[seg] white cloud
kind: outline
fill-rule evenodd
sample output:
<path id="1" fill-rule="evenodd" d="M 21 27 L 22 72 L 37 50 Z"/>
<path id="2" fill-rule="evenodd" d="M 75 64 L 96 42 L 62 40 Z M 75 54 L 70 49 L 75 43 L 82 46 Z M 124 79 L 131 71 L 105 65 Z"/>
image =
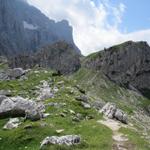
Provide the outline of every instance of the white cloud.
<path id="1" fill-rule="evenodd" d="M 98 5 L 95 5 L 94 1 L 88 0 L 34 0 L 28 0 L 29 3 L 37 7 L 48 16 L 48 17 L 57 21 L 59 21 L 63 19 L 67 19 L 73 27 L 73 34 L 74 40 L 77 45 L 81 50 L 84 55 L 86 55 L 95 51 L 103 49 L 104 47 L 108 47 L 114 44 L 117 44 L 124 41 L 129 40 L 146 40 L 150 42 L 150 30 L 141 31 L 127 34 L 128 33 L 123 33 L 119 30 L 119 26 L 122 22 L 122 17 L 124 12 L 126 8 L 124 4 L 122 3 L 121 3 L 116 6 L 112 6 L 109 1 L 110 0 L 100 0 Z"/>

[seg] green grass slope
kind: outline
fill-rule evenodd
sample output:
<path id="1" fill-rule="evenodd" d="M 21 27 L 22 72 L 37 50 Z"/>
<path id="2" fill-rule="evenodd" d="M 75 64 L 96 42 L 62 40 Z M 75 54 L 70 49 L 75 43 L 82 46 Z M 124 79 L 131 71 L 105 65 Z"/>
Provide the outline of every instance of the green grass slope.
<path id="1" fill-rule="evenodd" d="M 84 109 L 79 102 L 75 100 L 75 96 L 77 96 L 81 94 L 75 86 L 74 82 L 62 76 L 54 77 L 51 71 L 46 72 L 43 70 L 36 72 L 32 71 L 27 75 L 28 79 L 26 80 L 0 81 L 0 89 L 8 89 L 12 91 L 12 96 L 20 95 L 24 97 L 29 97 L 35 99 L 36 95 L 35 94 L 36 86 L 40 84 L 40 81 L 45 80 L 49 81 L 51 83 L 51 87 L 58 86 L 59 90 L 55 95 L 55 97 L 50 99 L 45 100 L 45 104 L 52 102 L 59 103 L 63 103 L 67 104 L 63 107 L 58 108 L 51 106 L 46 106 L 46 112 L 51 114 L 50 116 L 44 119 L 34 122 L 28 121 L 30 120 L 23 121 L 21 125 L 16 129 L 8 130 L 4 130 L 3 127 L 9 119 L 4 119 L 0 120 L 0 150 L 38 150 L 40 146 L 40 142 L 47 136 L 58 136 L 70 134 L 76 134 L 81 136 L 81 144 L 74 146 L 69 147 L 65 146 L 55 146 L 53 145 L 45 147 L 44 149 L 49 150 L 96 150 L 101 149 L 106 150 L 110 150 L 112 145 L 112 131 L 108 128 L 96 122 L 103 117 L 95 111 L 97 110 L 91 109 Z M 78 112 L 81 116 L 80 122 L 73 121 L 74 115 L 69 112 L 72 110 L 77 114 Z M 58 133 L 55 131 L 60 129 L 64 129 L 63 133 Z M 61 113 L 65 113 L 65 118 L 60 115 Z M 92 116 L 93 119 L 86 119 L 88 116 Z M 59 82 L 63 82 L 62 86 Z M 30 126 L 29 129 L 25 127 Z"/>

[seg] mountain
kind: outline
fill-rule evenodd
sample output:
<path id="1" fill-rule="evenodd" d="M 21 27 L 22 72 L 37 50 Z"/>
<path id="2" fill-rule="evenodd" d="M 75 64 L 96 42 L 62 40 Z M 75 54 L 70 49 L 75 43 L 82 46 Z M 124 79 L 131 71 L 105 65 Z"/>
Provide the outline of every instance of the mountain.
<path id="1" fill-rule="evenodd" d="M 127 42 L 93 54 L 82 59 L 82 66 L 80 66 L 79 58 L 73 46 L 64 41 L 60 41 L 41 48 L 34 54 L 23 53 L 12 58 L 12 63 L 4 57 L 0 57 L 0 149 L 5 150 L 15 150 L 19 149 L 36 150 L 42 149 L 49 150 L 72 150 L 118 150 L 122 149 L 131 150 L 150 150 L 150 99 L 144 96 L 137 90 L 133 86 L 128 89 L 128 84 L 124 80 L 126 72 L 121 73 L 115 78 L 112 78 L 111 71 L 114 68 L 124 69 L 117 65 L 128 66 L 127 70 L 132 66 L 136 65 L 139 70 L 148 70 L 149 66 L 146 66 L 145 62 L 149 57 L 149 47 L 147 43 L 143 42 Z M 62 72 L 65 73 L 70 70 L 72 74 L 67 75 L 59 74 Z M 32 68 L 26 70 L 19 68 L 13 68 L 20 66 L 26 68 Z M 109 59 L 112 63 L 112 69 L 110 68 Z M 54 72 L 53 69 L 61 72 L 60 73 Z M 147 80 L 142 82 L 145 84 L 149 82 Z M 7 66 L 12 64 L 12 69 Z M 73 69 L 80 67 L 77 71 Z M 135 70 L 132 75 L 135 76 Z M 107 64 L 108 68 L 104 68 Z M 116 78 L 119 78 L 118 83 Z M 122 58 L 123 56 L 127 59 Z M 144 73 L 141 74 L 146 76 Z M 130 84 L 132 83 L 130 79 Z"/>
<path id="2" fill-rule="evenodd" d="M 98 71 L 82 68 L 72 76 L 56 76 L 50 69 L 36 68 L 28 70 L 23 70 L 19 68 L 11 69 L 7 68 L 0 63 L 2 70 L 0 69 L 0 142 L 0 150 L 16 150 L 20 149 L 35 150 L 80 150 L 118 150 L 122 149 L 131 150 L 150 150 L 150 110 L 149 114 L 145 111 L 145 107 L 150 108 L 150 101 L 141 95 L 131 90 L 122 87 L 112 82 L 106 77 Z M 109 103 L 114 103 L 108 113 L 111 114 L 114 110 L 115 104 L 120 111 L 120 119 L 122 116 L 122 109 L 128 116 L 128 124 L 124 124 L 114 119 L 109 119 L 100 113 L 102 107 L 107 105 Z M 72 140 L 66 135 L 71 135 L 71 137 L 80 137 L 76 139 Z M 1 73 L 5 75 L 10 75 L 1 80 Z"/>
<path id="3" fill-rule="evenodd" d="M 31 6 L 24 0 L 0 0 L 0 55 L 4 55 L 8 56 L 18 54 L 24 52 L 33 52 L 37 50 L 39 48 L 48 44 L 64 40 L 65 41 L 73 45 L 76 51 L 80 52 L 74 43 L 72 33 L 72 28 L 66 20 L 65 20 L 58 22 L 51 20 L 43 14 L 36 8 L 32 6 Z"/>
<path id="4" fill-rule="evenodd" d="M 26 54 L 23 53 L 19 55 L 17 55 L 13 57 L 9 57 L 9 65 L 11 68 L 20 67 L 28 69 L 26 68 L 32 68 L 36 66 L 38 66 L 42 68 L 49 68 L 53 70 L 59 71 L 61 73 L 66 74 L 71 73 L 77 71 L 80 67 L 80 54 L 75 50 L 73 45 L 71 44 L 69 44 L 64 41 L 61 41 L 45 46 L 40 49 L 35 53 L 31 54 L 26 53 Z"/>
<path id="5" fill-rule="evenodd" d="M 99 52 L 90 55 L 84 59 L 83 66 L 103 72 L 109 79 L 119 84 L 129 88 L 132 89 L 136 89 L 143 93 L 144 95 L 149 97 L 150 96 L 149 91 L 150 93 L 150 49 L 149 45 L 145 42 L 135 42 L 130 41 L 114 46 Z"/>

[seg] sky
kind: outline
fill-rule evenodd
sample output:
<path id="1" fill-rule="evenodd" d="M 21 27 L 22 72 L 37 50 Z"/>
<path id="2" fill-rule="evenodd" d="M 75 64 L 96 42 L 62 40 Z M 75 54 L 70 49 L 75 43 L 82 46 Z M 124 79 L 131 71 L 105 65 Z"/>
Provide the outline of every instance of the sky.
<path id="1" fill-rule="evenodd" d="M 68 20 L 70 25 L 73 27 L 73 37 L 76 44 L 81 51 L 83 55 L 87 55 L 93 52 L 95 52 L 111 46 L 117 44 L 130 40 L 137 41 L 147 41 L 150 45 L 150 0 L 28 0 L 29 4 L 33 5 L 38 8 L 46 15 L 51 19 L 53 19 L 56 21 L 60 21 L 64 19 Z"/>

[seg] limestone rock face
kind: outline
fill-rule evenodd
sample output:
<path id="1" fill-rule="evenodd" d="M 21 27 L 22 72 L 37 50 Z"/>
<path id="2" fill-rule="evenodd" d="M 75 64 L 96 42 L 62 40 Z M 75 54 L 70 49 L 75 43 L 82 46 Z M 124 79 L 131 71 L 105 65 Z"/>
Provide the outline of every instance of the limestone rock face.
<path id="1" fill-rule="evenodd" d="M 52 144 L 64 145 L 62 144 L 69 146 L 79 144 L 81 139 L 80 140 L 80 136 L 76 135 L 65 135 L 67 136 L 62 136 L 60 137 L 56 136 L 46 137 L 41 143 L 41 148 L 45 145 L 51 144 L 54 145 Z"/>
<path id="2" fill-rule="evenodd" d="M 114 46 L 99 52 L 91 55 L 86 58 L 84 62 L 84 66 L 89 68 L 94 69 L 101 71 L 111 80 L 121 85 L 123 85 L 129 88 L 131 87 L 137 89 L 147 96 L 149 95 L 150 87 L 150 49 L 149 45 L 145 42 L 135 42 L 129 41 L 122 44 Z"/>
<path id="3" fill-rule="evenodd" d="M 120 109 L 118 109 L 114 103 L 107 103 L 100 111 L 100 113 L 102 113 L 106 116 L 111 119 L 116 119 L 122 122 L 123 123 L 127 123 L 128 122 L 128 118 L 126 113 L 125 113 Z"/>
<path id="4" fill-rule="evenodd" d="M 38 120 L 43 117 L 43 113 L 45 110 L 45 108 L 43 104 L 40 104 L 35 102 L 31 100 L 25 99 L 21 97 L 17 96 L 19 97 L 14 97 L 3 99 L 1 103 L 0 104 L 0 118 L 13 117 L 19 116 L 22 117 L 26 117 L 27 119 L 34 120 Z"/>
<path id="5" fill-rule="evenodd" d="M 64 40 L 69 43 L 73 44 L 73 45 L 78 52 L 78 48 L 75 45 L 73 39 L 72 32 L 72 28 L 66 20 L 63 20 L 59 22 L 55 22 L 54 20 L 51 20 L 43 14 L 42 15 L 41 11 L 34 7 L 28 4 L 27 1 L 23 0 L 0 0 L 0 51 L 0 55 L 12 56 L 23 52 L 32 52 L 37 51 L 37 49 L 45 45 L 53 43 L 59 41 Z"/>
<path id="6" fill-rule="evenodd" d="M 67 74 L 72 73 L 76 71 L 80 68 L 80 57 L 81 55 L 77 52 L 72 44 L 69 44 L 65 41 L 61 41 L 42 47 L 39 51 L 32 54 L 26 54 L 24 55 L 23 53 L 14 57 L 8 59 L 9 63 L 9 66 L 12 68 L 16 68 L 20 67 L 25 69 L 32 68 L 36 66 L 38 66 L 44 68 L 49 68 L 53 70 L 57 71 L 61 74 Z"/>

